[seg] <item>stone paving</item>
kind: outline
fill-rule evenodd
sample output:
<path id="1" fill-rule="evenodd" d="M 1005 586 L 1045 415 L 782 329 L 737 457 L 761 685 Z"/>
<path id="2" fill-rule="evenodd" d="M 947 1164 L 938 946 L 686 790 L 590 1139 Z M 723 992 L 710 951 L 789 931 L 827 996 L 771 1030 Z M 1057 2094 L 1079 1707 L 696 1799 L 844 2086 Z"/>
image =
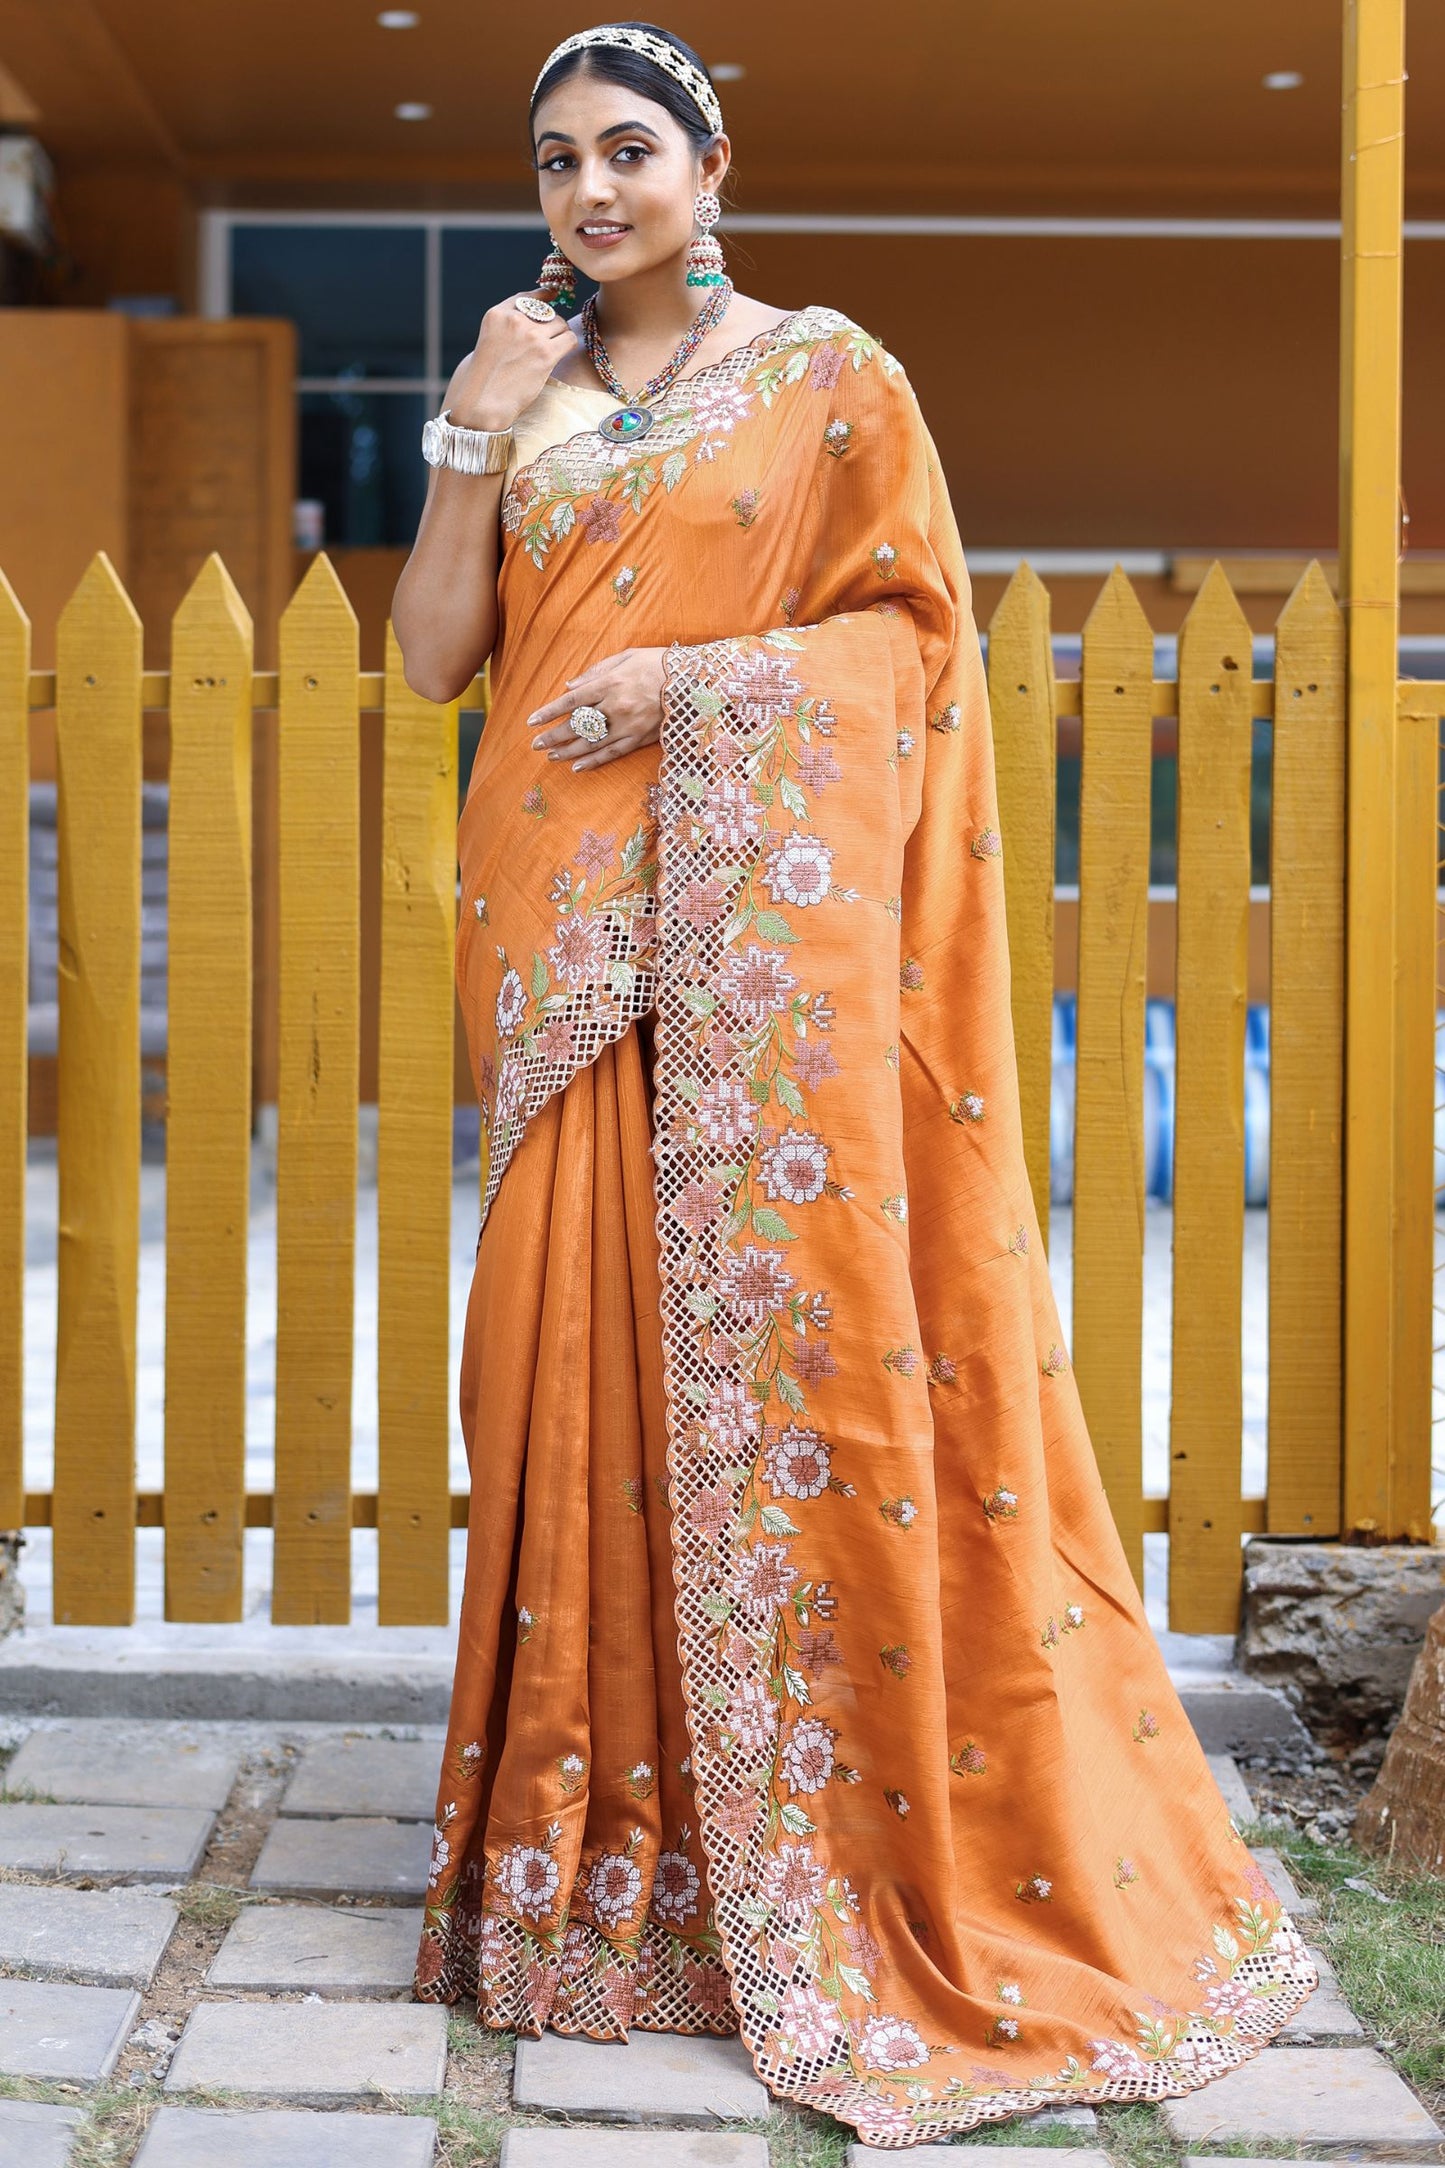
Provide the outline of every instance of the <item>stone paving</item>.
<path id="1" fill-rule="evenodd" d="M 0 1800 L 0 2168 L 235 2168 L 651 2168 L 761 2168 L 802 2159 L 795 2128 L 769 2150 L 782 2122 L 739 2041 L 638 2033 L 616 2045 L 554 2035 L 518 2042 L 508 2087 L 508 2043 L 410 1995 L 442 1731 L 431 1725 L 404 1737 L 310 1725 L 172 1724 L 40 1719 L 10 1762 Z M 1197 2149 L 1391 2161 L 1445 2161 L 1445 2135 L 1365 2034 L 1325 1962 L 1322 1988 L 1275 2047 L 1190 2098 L 1161 2105 L 1159 2135 L 1176 2158 Z M 1084 2107 L 1053 2111 L 998 2133 L 1004 2142 L 911 2148 L 917 2168 L 1033 2168 L 1039 2140 L 1067 2151 L 1070 2168 L 1111 2168 L 1106 2122 Z M 1214 1774 L 1237 1818 L 1253 1810 L 1236 1766 L 1214 1757 Z M 1277 1854 L 1255 1854 L 1287 1901 L 1298 1897 Z M 883 2151 L 852 2142 L 826 2158 L 857 2168 Z M 107 2117 L 104 2154 L 87 2151 L 90 2114 Z M 493 2140 L 455 2139 L 465 2109 Z"/>

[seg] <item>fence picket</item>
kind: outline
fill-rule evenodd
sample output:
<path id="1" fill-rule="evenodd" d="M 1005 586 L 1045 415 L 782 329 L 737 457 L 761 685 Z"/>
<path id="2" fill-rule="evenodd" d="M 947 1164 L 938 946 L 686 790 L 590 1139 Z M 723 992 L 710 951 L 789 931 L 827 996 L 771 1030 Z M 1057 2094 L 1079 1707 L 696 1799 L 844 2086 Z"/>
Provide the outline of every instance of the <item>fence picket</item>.
<path id="1" fill-rule="evenodd" d="M 1436 977 L 1439 936 L 1438 871 L 1441 712 L 1438 697 L 1412 695 L 1407 686 L 1398 709 L 1396 788 L 1395 947 L 1397 981 L 1395 1089 L 1395 1194 L 1399 1201 L 1392 1299 L 1392 1337 L 1396 1353 L 1394 1422 L 1385 1469 L 1388 1529 L 1418 1543 L 1432 1538 L 1432 1362 L 1435 1223 L 1434 1144 L 1436 1081 Z"/>
<path id="2" fill-rule="evenodd" d="M 407 688 L 394 635 L 388 625 L 386 650 L 378 1109 L 379 1621 L 384 1624 L 444 1624 L 448 1617 L 450 1371 L 449 1328 L 454 953 L 456 932 L 458 705 L 433 705 Z"/>
<path id="3" fill-rule="evenodd" d="M 141 820 L 141 623 L 107 556 L 94 557 L 60 617 L 57 635 L 57 742 L 59 885 L 58 1297 L 54 1459 L 54 1617 L 58 1623 L 120 1625 L 133 1619 L 135 1526 L 135 1379 L 139 1249 Z"/>
<path id="4" fill-rule="evenodd" d="M 1012 1010 L 1027 1168 L 1044 1245 L 1049 1230 L 1056 776 L 1056 707 L 1048 592 L 1026 562 L 1016 570 L 989 623 L 988 686 L 994 738 L 1012 989 Z"/>
<path id="5" fill-rule="evenodd" d="M 1181 629 L 1179 641 L 1176 994 L 1176 1092 L 1170 1441 L 1170 1620 L 1178 1631 L 1228 1633 L 1237 1627 L 1241 1564 L 1243 1152 L 1243 1066 L 1247 979 L 1252 729 L 1252 638 L 1244 615 L 1217 561 L 1211 568 Z"/>
<path id="6" fill-rule="evenodd" d="M 279 1014 L 275 1532 L 272 1618 L 275 1623 L 346 1623 L 350 1615 L 352 1369 L 359 1059 L 359 752 L 357 619 L 328 558 L 319 554 L 281 619 L 278 734 Z"/>
<path id="7" fill-rule="evenodd" d="M 224 1621 L 243 1617 L 247 1250 L 250 1175 L 252 984 L 251 620 L 220 558 L 212 554 L 197 576 L 173 620 L 169 823 L 165 1392 L 165 1614 L 168 1619 Z"/>
<path id="8" fill-rule="evenodd" d="M 1270 1533 L 1332 1537 L 1341 1527 L 1341 1338 L 1344 955 L 1345 634 L 1343 617 L 1319 563 L 1309 565 L 1277 621 L 1270 869 L 1270 951 L 1269 1394 L 1267 1526 Z"/>
<path id="9" fill-rule="evenodd" d="M 1083 722 L 1079 846 L 1079 945 L 1077 1001 L 1073 1267 L 1073 1362 L 1099 1466 L 1131 1568 L 1142 1583 L 1144 1522 L 1142 1385 L 1144 1190 L 1143 1084 L 1152 772 L 1153 636 L 1134 589 L 1117 567 L 1094 604 L 1084 627 L 1081 701 Z"/>
<path id="10" fill-rule="evenodd" d="M 25 1180 L 27 1145 L 27 908 L 29 842 L 28 688 L 31 626 L 4 574 L 0 571 L 0 822 L 0 1044 L 0 1529 L 15 1530 L 24 1522 L 23 1477 Z"/>

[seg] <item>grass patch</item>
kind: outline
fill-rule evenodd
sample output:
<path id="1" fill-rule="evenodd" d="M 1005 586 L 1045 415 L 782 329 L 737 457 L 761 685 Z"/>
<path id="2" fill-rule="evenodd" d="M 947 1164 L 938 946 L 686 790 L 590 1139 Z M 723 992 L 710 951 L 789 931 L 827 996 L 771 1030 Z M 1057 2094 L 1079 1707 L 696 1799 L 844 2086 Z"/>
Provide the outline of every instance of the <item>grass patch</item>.
<path id="1" fill-rule="evenodd" d="M 174 1900 L 181 1918 L 203 1930 L 225 1930 L 231 1926 L 245 1905 L 251 1901 L 245 1892 L 226 1886 L 203 1881 L 189 1884 L 177 1893 Z"/>

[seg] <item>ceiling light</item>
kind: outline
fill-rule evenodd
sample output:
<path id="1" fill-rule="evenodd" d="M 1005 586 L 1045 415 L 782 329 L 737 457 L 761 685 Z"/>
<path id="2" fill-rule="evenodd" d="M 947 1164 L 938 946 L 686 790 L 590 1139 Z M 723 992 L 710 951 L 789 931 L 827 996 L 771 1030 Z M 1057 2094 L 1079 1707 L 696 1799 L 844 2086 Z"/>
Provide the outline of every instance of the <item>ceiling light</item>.
<path id="1" fill-rule="evenodd" d="M 432 117 L 433 109 L 431 105 L 423 102 L 402 102 L 394 108 L 395 117 L 400 120 L 410 122 L 425 121 Z"/>
<path id="2" fill-rule="evenodd" d="M 1272 90 L 1292 90 L 1302 86 L 1304 78 L 1300 72 L 1292 70 L 1269 72 L 1263 78 L 1263 87 Z"/>
<path id="3" fill-rule="evenodd" d="M 377 21 L 381 27 L 392 30 L 410 29 L 417 26 L 421 17 L 416 11 L 408 9 L 387 9 L 378 14 Z"/>
<path id="4" fill-rule="evenodd" d="M 742 79 L 746 73 L 744 64 L 724 62 L 710 65 L 709 72 L 714 82 L 732 82 Z"/>

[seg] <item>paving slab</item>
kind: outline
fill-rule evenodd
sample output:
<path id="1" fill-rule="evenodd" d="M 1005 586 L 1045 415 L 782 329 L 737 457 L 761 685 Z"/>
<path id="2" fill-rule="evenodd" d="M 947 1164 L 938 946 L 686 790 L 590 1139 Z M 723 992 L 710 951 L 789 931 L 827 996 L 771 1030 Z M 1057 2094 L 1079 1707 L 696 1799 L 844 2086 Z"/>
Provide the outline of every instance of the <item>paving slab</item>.
<path id="1" fill-rule="evenodd" d="M 1223 1754 L 1208 1754 L 1206 1760 L 1231 1816 L 1242 1827 L 1256 1819 L 1256 1809 L 1251 1795 L 1236 1762 L 1232 1756 Z"/>
<path id="2" fill-rule="evenodd" d="M 429 2098 L 441 2092 L 446 2069 L 446 2012 L 443 2006 L 371 2002 L 271 2003 L 202 2003 L 191 2014 L 165 2080 L 167 2093 L 201 2090 L 266 2096 L 304 2107 L 331 2108 L 377 2097 Z"/>
<path id="3" fill-rule="evenodd" d="M 364 1909 L 302 1905 L 256 1905 L 245 1908 L 230 1929 L 207 1974 L 208 1987 L 273 1992 L 301 1989 L 332 1995 L 410 1994 L 424 1917 L 422 1908 L 388 1906 Z"/>
<path id="4" fill-rule="evenodd" d="M 0 1868 L 38 1874 L 122 1876 L 143 1880 L 182 1881 L 192 1875 L 204 1854 L 215 1818 L 210 1812 L 199 1809 L 78 1804 L 0 1803 Z"/>
<path id="5" fill-rule="evenodd" d="M 21 2100 L 0 2099 L 0 2168 L 64 2168 L 71 2152 L 73 2138 L 84 2117 L 81 2109 Z"/>
<path id="6" fill-rule="evenodd" d="M 63 1886 L 0 1882 L 0 1967 L 33 1978 L 57 1977 L 88 1984 L 148 1988 L 178 1919 L 177 1906 L 166 1897 L 143 1889 L 74 1890 Z"/>
<path id="7" fill-rule="evenodd" d="M 164 2106 L 159 2110 L 135 2159 L 135 2168 L 433 2168 L 437 2126 L 432 2118 L 335 2112 L 224 2110 Z"/>
<path id="8" fill-rule="evenodd" d="M 124 1988 L 68 1985 L 47 1981 L 0 1979 L 0 2071 L 3 2075 L 97 2084 L 109 2075 L 139 2011 L 140 1995 Z"/>
<path id="9" fill-rule="evenodd" d="M 92 1719 L 33 1731 L 19 1748 L 6 1773 L 6 1789 L 61 1801 L 219 1810 L 225 1804 L 239 1767 L 239 1751 L 219 1741 L 179 1736 L 152 1728 L 148 1735 L 137 1726 Z"/>
<path id="10" fill-rule="evenodd" d="M 1297 2014 L 1276 2037 L 1280 2044 L 1287 2045 L 1324 2040 L 1363 2039 L 1364 2027 L 1346 2002 L 1329 1959 L 1321 1950 L 1311 1945 L 1310 1953 L 1319 1971 L 1320 1985 Z"/>
<path id="11" fill-rule="evenodd" d="M 432 1842 L 432 1826 L 372 1817 L 344 1817 L 324 1822 L 305 1819 L 279 1819 L 268 1833 L 249 1881 L 256 1891 L 299 1896 L 349 1895 L 396 1897 L 425 1895 Z"/>
<path id="12" fill-rule="evenodd" d="M 281 1812 L 288 1816 L 371 1816 L 431 1822 L 436 1811 L 442 1759 L 442 1745 L 427 1741 L 403 1741 L 361 1737 L 320 1740 L 308 1747 L 285 1792 Z"/>
<path id="13" fill-rule="evenodd" d="M 1251 1855 L 1261 1869 L 1280 1902 L 1296 1921 L 1316 1914 L 1318 1910 L 1317 1900 L 1301 1892 L 1295 1884 L 1281 1855 L 1272 1847 L 1250 1847 Z"/>
<path id="14" fill-rule="evenodd" d="M 503 2139 L 499 2168 L 653 2168 L 769 2168 L 769 2141 L 760 2134 L 732 2134 L 708 2130 L 640 2132 L 572 2125 L 565 2128 L 512 2130 Z"/>
<path id="15" fill-rule="evenodd" d="M 1040 2168 L 1040 2147 L 1028 2145 L 964 2143 L 930 2144 L 908 2149 L 907 2158 L 910 2168 Z M 1051 2158 L 1057 2152 L 1062 2168 L 1111 2168 L 1108 2156 L 1097 2148 L 1048 2149 Z M 895 2157 L 897 2148 L 877 2148 L 855 2142 L 848 2147 L 845 2168 L 862 2168 L 870 2160 Z M 1029 2127 L 1038 2126 L 1040 2115 L 1027 2117 Z M 1238 2164 L 1232 2161 L 1229 2168 L 1238 2168 Z"/>
<path id="16" fill-rule="evenodd" d="M 707 2125 L 724 2119 L 762 2117 L 770 2113 L 770 2100 L 739 2037 L 688 2036 L 633 2030 L 626 2042 L 601 2042 L 547 2032 L 540 2039 L 518 2039 L 512 2096 L 517 2107 L 617 2123 Z"/>
<path id="17" fill-rule="evenodd" d="M 1171 2136 L 1187 2141 L 1276 2141 L 1319 2146 L 1328 2153 L 1351 2146 L 1388 2148 L 1396 2159 L 1432 2157 L 1445 2135 L 1382 2055 L 1368 2048 L 1288 2047 L 1269 2049 L 1186 2098 L 1162 2102 L 1160 2111 Z"/>

